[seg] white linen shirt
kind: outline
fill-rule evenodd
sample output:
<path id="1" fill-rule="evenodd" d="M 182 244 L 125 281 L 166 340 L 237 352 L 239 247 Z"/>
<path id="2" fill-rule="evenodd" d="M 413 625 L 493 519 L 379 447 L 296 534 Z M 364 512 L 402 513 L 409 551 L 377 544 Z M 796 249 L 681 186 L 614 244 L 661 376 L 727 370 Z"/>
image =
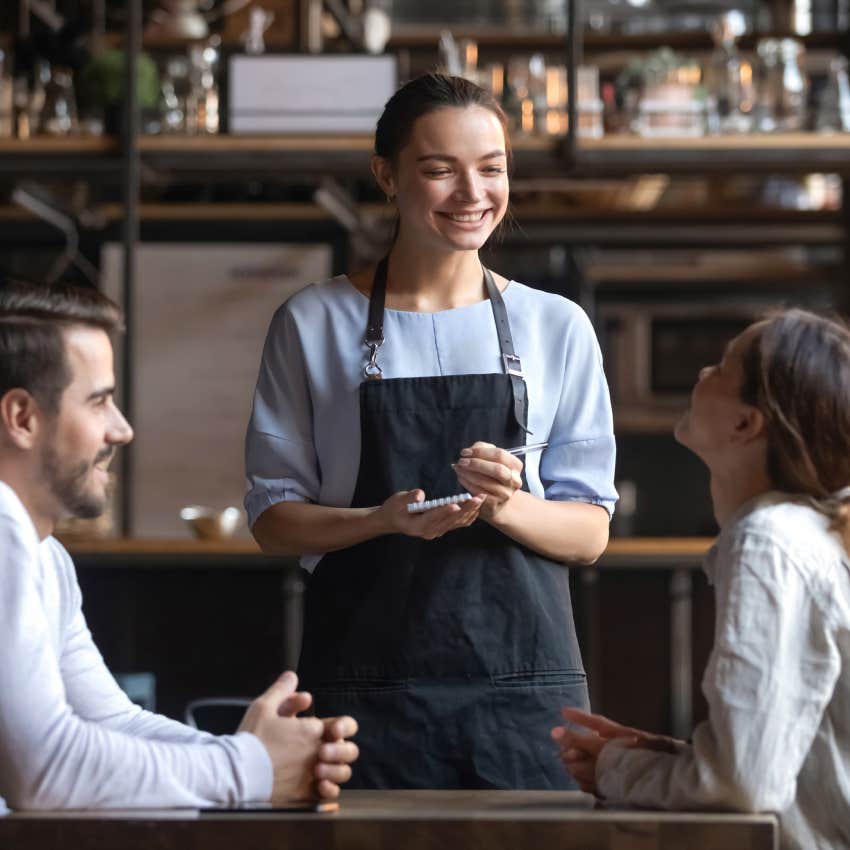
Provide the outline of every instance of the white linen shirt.
<path id="1" fill-rule="evenodd" d="M 850 560 L 824 515 L 784 494 L 770 493 L 749 502 L 726 525 L 706 561 L 705 570 L 715 587 L 717 637 L 701 686 L 709 705 L 709 719 L 696 727 L 691 745 L 681 744 L 678 755 L 626 748 L 614 742 L 605 745 L 597 763 L 596 784 L 608 803 L 670 809 L 701 809 L 778 812 L 780 818 L 782 847 L 788 850 L 837 850 L 850 847 Z"/>
<path id="2" fill-rule="evenodd" d="M 291 500 L 348 508 L 354 493 L 360 459 L 359 390 L 369 353 L 363 342 L 367 325 L 369 300 L 343 276 L 303 288 L 284 303 L 273 318 L 265 343 L 246 441 L 247 490 L 245 505 L 250 526 L 270 505 Z M 521 359 L 528 390 L 528 442 L 549 441 L 548 449 L 524 457 L 527 480 L 532 494 L 554 500 L 576 500 L 602 505 L 612 514 L 617 497 L 614 482 L 615 448 L 610 400 L 599 347 L 590 321 L 579 306 L 567 299 L 511 281 L 503 292 L 516 353 Z M 385 309 L 384 342 L 377 354 L 385 378 L 504 373 L 495 321 L 489 298 L 476 303 L 429 314 Z M 300 561 L 311 572 L 322 556 L 309 554 Z M 448 495 L 428 493 L 426 499 Z"/>
<path id="3" fill-rule="evenodd" d="M 269 800 L 272 787 L 272 765 L 264 745 L 251 733 L 217 737 L 190 728 L 168 718 L 142 710 L 126 697 L 106 668 L 86 626 L 73 564 L 65 548 L 51 536 L 40 542 L 31 518 L 13 490 L 0 480 L 0 814 L 7 811 L 4 800 L 15 809 L 200 807 L 206 805 Z"/>

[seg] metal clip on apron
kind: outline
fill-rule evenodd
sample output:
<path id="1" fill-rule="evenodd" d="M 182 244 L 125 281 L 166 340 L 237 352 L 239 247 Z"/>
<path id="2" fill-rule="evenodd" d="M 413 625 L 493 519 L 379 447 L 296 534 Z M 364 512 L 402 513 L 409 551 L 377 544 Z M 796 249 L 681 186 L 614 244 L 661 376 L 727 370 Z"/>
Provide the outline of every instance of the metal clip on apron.
<path id="1" fill-rule="evenodd" d="M 357 740 L 361 750 L 351 788 L 573 788 L 548 735 L 563 705 L 588 706 L 585 679 L 573 622 L 567 568 L 520 545 L 482 520 L 432 541 L 401 535 L 386 535 L 324 556 L 308 582 L 305 604 L 305 627 L 299 671 L 303 687 L 314 693 L 317 715 L 352 714 L 361 725 Z M 488 270 L 483 272 L 498 333 L 505 373 L 383 379 L 376 352 L 382 343 L 387 258 L 375 270 L 365 342 L 371 352 L 360 388 L 361 458 L 351 507 L 377 507 L 395 492 L 422 487 L 428 496 L 450 495 L 461 490 L 451 466 L 462 448 L 481 440 L 505 447 L 522 443 L 527 432 L 527 394 L 502 297 Z"/>

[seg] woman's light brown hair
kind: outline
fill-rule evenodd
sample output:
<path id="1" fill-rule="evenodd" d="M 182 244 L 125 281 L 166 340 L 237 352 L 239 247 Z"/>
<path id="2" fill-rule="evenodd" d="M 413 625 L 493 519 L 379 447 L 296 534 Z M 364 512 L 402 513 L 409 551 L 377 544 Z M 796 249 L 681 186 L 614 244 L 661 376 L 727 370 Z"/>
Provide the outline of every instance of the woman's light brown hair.
<path id="1" fill-rule="evenodd" d="M 839 496 L 839 491 L 850 486 L 850 330 L 844 322 L 793 308 L 771 316 L 760 322 L 742 361 L 744 376 L 741 395 L 744 401 L 757 407 L 765 417 L 767 432 L 767 468 L 773 486 L 778 490 L 800 496 L 832 519 L 834 527 L 840 532 L 846 549 L 850 550 L 850 495 Z"/>

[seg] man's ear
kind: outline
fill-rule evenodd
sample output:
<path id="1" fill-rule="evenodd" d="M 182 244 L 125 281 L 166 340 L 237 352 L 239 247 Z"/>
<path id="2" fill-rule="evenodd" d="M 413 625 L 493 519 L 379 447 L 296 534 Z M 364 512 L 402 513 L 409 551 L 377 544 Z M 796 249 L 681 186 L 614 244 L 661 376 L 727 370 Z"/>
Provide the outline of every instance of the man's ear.
<path id="1" fill-rule="evenodd" d="M 735 442 L 746 443 L 756 439 L 764 435 L 765 431 L 765 419 L 763 414 L 757 407 L 750 405 L 745 405 L 735 426 Z"/>
<path id="2" fill-rule="evenodd" d="M 390 161 L 381 156 L 373 155 L 371 159 L 371 170 L 382 192 L 386 195 L 388 200 L 394 199 L 397 193 L 397 189 Z"/>
<path id="3" fill-rule="evenodd" d="M 33 448 L 44 425 L 44 413 L 34 397 L 27 390 L 16 388 L 9 391 L 0 398 L 0 423 L 8 439 L 19 449 L 26 450 Z"/>

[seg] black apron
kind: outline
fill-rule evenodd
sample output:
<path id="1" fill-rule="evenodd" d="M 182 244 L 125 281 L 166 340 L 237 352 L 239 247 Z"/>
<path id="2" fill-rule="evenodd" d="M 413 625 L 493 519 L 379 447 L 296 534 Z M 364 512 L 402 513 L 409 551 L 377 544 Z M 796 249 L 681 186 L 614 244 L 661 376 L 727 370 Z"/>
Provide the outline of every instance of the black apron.
<path id="1" fill-rule="evenodd" d="M 312 692 L 319 716 L 350 714 L 358 720 L 361 755 L 348 788 L 397 788 L 572 789 L 549 734 L 565 705 L 588 708 L 586 684 L 573 621 L 567 569 L 519 544 L 481 519 L 432 541 L 400 535 L 383 536 L 324 556 L 307 582 L 300 673 L 301 687 Z M 376 354 L 382 340 L 387 259 L 375 271 L 366 341 L 372 353 L 360 391 L 361 456 L 352 507 L 377 506 L 397 491 L 422 488 L 430 499 L 462 492 L 452 467 L 461 449 L 481 440 L 506 448 L 526 443 L 527 397 L 501 294 L 487 270 L 484 275 L 497 327 L 505 373 L 381 379 Z"/>

